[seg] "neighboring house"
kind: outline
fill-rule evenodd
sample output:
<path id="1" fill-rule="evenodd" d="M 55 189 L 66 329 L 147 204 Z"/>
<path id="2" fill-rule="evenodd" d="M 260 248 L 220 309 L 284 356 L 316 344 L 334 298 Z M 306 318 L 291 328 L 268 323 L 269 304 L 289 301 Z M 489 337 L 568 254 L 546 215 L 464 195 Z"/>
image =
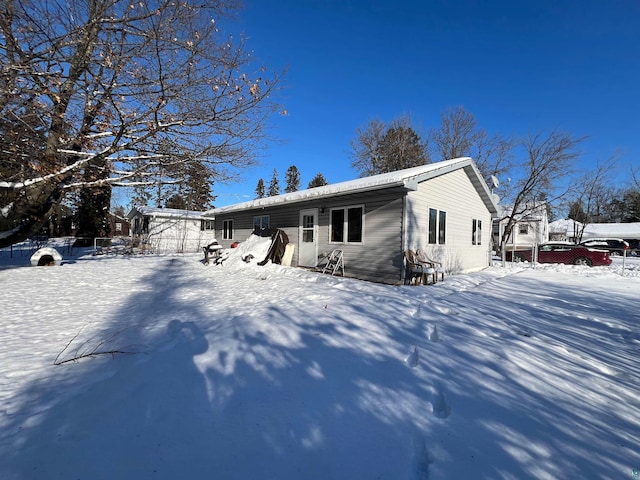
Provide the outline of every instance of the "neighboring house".
<path id="1" fill-rule="evenodd" d="M 125 236 L 127 237 L 131 235 L 130 228 L 130 224 L 129 219 L 122 217 L 112 213 L 109 213 L 109 218 L 111 229 L 111 237 L 118 237 Z"/>
<path id="2" fill-rule="evenodd" d="M 573 242 L 587 240 L 590 238 L 614 238 L 628 240 L 626 241 L 640 240 L 640 222 L 622 223 L 594 223 L 586 224 L 583 228 L 583 224 L 571 219 L 558 220 L 550 224 L 551 237 L 555 240 L 565 240 Z M 578 238 L 582 230 L 582 239 Z"/>
<path id="3" fill-rule="evenodd" d="M 509 248 L 514 246 L 525 248 L 538 244 L 544 243 L 549 241 L 549 228 L 547 204 L 543 202 L 534 204 L 531 208 L 526 204 L 526 214 L 516 216 L 516 222 L 505 244 Z M 513 208 L 514 207 L 506 205 L 499 207 L 499 214 L 494 223 L 494 242 L 498 250 L 501 238 Z"/>
<path id="4" fill-rule="evenodd" d="M 442 262 L 448 272 L 453 273 L 478 270 L 489 266 L 492 217 L 498 213 L 486 184 L 471 158 L 459 158 L 408 169 L 256 200 L 211 210 L 205 213 L 205 218 L 215 218 L 216 238 L 225 247 L 236 241 L 245 241 L 253 231 L 267 228 L 284 230 L 295 247 L 292 265 L 314 268 L 320 259 L 335 249 L 343 249 L 346 276 L 392 284 L 403 283 L 405 276 L 403 254 L 406 249 L 423 249 L 434 259 Z"/>
<path id="5" fill-rule="evenodd" d="M 131 233 L 134 238 L 138 238 L 150 245 L 153 250 L 160 253 L 174 253 L 199 252 L 202 248 L 215 240 L 213 219 L 203 219 L 202 212 L 163 208 L 154 208 L 146 207 L 133 207 L 127 216 L 131 223 Z"/>

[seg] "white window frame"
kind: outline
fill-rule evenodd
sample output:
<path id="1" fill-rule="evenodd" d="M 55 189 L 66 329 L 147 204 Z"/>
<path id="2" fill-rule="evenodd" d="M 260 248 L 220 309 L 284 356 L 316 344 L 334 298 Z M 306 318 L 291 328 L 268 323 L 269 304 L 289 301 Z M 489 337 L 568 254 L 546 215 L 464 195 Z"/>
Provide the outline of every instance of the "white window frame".
<path id="1" fill-rule="evenodd" d="M 202 219 L 201 222 L 201 231 L 206 231 L 215 230 L 215 220 Z"/>
<path id="2" fill-rule="evenodd" d="M 329 215 L 329 244 L 340 244 L 363 245 L 365 242 L 365 204 L 357 204 L 355 205 L 350 205 L 342 207 L 336 207 L 330 208 Z M 360 241 L 354 242 L 348 240 L 349 228 L 349 219 L 348 214 L 350 209 L 361 209 L 361 218 Z M 344 218 L 343 219 L 342 241 L 333 240 L 333 211 L 343 211 Z"/>
<path id="3" fill-rule="evenodd" d="M 429 210 L 427 232 L 427 244 L 432 245 L 446 245 L 447 227 L 447 223 L 446 219 L 447 215 L 446 211 L 431 207 Z M 435 223 L 432 223 L 431 215 L 435 211 Z M 444 216 L 444 225 L 441 225 L 443 216 Z M 435 238 L 432 241 L 432 233 Z"/>
<path id="4" fill-rule="evenodd" d="M 472 245 L 482 245 L 482 220 L 478 219 L 473 219 L 472 222 Z"/>

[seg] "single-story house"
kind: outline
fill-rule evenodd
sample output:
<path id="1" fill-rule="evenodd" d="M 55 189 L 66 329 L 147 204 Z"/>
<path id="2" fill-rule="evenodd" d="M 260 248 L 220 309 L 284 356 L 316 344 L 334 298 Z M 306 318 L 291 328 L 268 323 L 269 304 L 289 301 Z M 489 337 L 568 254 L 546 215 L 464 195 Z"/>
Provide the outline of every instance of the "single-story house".
<path id="1" fill-rule="evenodd" d="M 516 214 L 515 218 L 516 222 L 505 244 L 509 248 L 515 246 L 525 248 L 550 241 L 549 240 L 549 225 L 547 204 L 544 202 L 537 202 L 533 204 L 525 204 L 522 209 L 524 214 Z M 508 219 L 512 212 L 514 206 L 504 205 L 499 206 L 498 218 L 494 221 L 494 241 L 497 249 L 499 246 L 500 240 L 508 222 Z"/>
<path id="2" fill-rule="evenodd" d="M 570 219 L 553 221 L 550 225 L 551 236 L 556 240 L 564 240 L 576 242 L 582 230 L 582 240 L 587 240 L 591 238 L 614 238 L 623 239 L 627 241 L 635 241 L 640 240 L 640 222 L 620 223 L 591 223 L 584 225 L 580 222 Z"/>
<path id="3" fill-rule="evenodd" d="M 155 208 L 143 206 L 137 206 L 132 208 L 127 217 L 130 221 L 132 237 L 140 240 L 154 251 L 160 253 L 176 253 L 201 252 L 203 247 L 211 243 L 215 240 L 213 219 L 203 219 L 203 212 L 164 208 Z"/>
<path id="4" fill-rule="evenodd" d="M 404 250 L 409 249 L 422 249 L 433 259 L 441 262 L 449 273 L 466 272 L 486 268 L 490 263 L 491 226 L 497 210 L 490 191 L 472 159 L 464 157 L 392 172 L 222 207 L 205 212 L 204 217 L 214 219 L 216 238 L 223 247 L 229 247 L 232 243 L 245 241 L 254 231 L 268 228 L 284 230 L 294 247 L 292 266 L 314 267 L 335 248 L 343 250 L 345 275 L 357 278 L 391 284 L 401 284 L 405 281 Z"/>

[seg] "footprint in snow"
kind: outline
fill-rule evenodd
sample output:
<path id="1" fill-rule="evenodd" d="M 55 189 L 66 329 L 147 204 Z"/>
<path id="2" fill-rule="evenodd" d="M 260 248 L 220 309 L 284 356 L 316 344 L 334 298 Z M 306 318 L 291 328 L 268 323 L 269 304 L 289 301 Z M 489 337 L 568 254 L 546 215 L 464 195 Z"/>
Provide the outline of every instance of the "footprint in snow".
<path id="1" fill-rule="evenodd" d="M 410 367 L 414 368 L 418 366 L 419 362 L 419 352 L 417 348 L 418 347 L 414 347 L 414 350 L 409 354 L 405 360 L 405 361 Z"/>
<path id="2" fill-rule="evenodd" d="M 409 475 L 410 480 L 429 480 L 429 468 L 433 461 L 426 446 L 424 439 L 420 438 L 416 438 L 413 442 L 413 447 L 414 451 L 412 460 L 411 471 Z"/>
<path id="3" fill-rule="evenodd" d="M 451 408 L 447 401 L 446 396 L 443 391 L 437 390 L 434 395 L 432 399 L 432 408 L 434 417 L 445 419 L 449 417 L 451 413 Z"/>
<path id="4" fill-rule="evenodd" d="M 428 337 L 430 341 L 436 343 L 440 342 L 440 337 L 437 328 L 438 327 L 434 325 L 432 329 L 429 333 L 429 335 Z"/>

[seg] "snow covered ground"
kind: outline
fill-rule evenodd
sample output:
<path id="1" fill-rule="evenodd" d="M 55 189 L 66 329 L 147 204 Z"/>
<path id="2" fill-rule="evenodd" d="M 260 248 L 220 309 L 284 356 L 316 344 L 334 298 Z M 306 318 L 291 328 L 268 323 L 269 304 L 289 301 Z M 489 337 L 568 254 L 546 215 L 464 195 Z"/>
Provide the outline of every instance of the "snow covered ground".
<path id="1" fill-rule="evenodd" d="M 61 267 L 27 267 L 29 256 L 0 250 L 0 479 L 319 479 L 505 479 L 632 478 L 640 468 L 640 258 L 629 258 L 623 273 L 619 257 L 611 267 L 499 265 L 475 274 L 452 276 L 432 287 L 386 286 L 272 265 L 261 267 L 231 258 L 224 267 L 202 265 L 200 256 L 94 256 L 64 253 Z M 135 354 L 104 355 L 53 365 L 80 355 L 118 350 Z M 264 245 L 255 245 L 241 252 L 262 255 Z"/>

